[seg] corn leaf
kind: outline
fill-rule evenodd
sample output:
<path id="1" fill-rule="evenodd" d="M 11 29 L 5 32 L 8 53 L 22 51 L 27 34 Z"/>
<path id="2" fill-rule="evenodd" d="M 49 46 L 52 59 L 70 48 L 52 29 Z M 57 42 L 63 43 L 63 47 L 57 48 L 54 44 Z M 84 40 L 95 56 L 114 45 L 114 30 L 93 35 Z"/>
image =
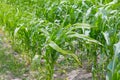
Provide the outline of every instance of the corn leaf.
<path id="1" fill-rule="evenodd" d="M 89 42 L 94 43 L 101 45 L 104 45 L 102 44 L 98 41 L 94 39 L 89 37 L 89 36 L 84 35 L 84 34 L 75 33 L 73 34 L 69 34 L 68 37 L 70 38 L 77 37 L 75 38 L 80 38 Z"/>
<path id="2" fill-rule="evenodd" d="M 73 57 L 78 63 L 81 67 L 81 64 L 78 58 L 75 54 L 71 53 L 60 48 L 55 42 L 51 41 L 50 40 L 49 46 L 51 47 L 58 52 L 59 52 L 63 55 L 69 55 Z"/>

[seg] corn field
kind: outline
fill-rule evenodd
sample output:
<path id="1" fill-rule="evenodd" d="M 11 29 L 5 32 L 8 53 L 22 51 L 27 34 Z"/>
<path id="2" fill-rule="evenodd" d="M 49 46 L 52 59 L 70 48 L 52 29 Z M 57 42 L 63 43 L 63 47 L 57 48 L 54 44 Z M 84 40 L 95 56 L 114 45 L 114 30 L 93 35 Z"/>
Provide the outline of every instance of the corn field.
<path id="1" fill-rule="evenodd" d="M 30 69 L 36 70 L 39 72 L 39 76 L 34 80 L 70 80 L 66 78 L 61 79 L 55 78 L 54 75 L 56 72 L 56 68 L 60 71 L 62 70 L 64 75 L 68 67 L 71 70 L 87 67 L 85 68 L 88 72 L 92 73 L 92 77 L 91 80 L 120 80 L 120 24 L 120 0 L 0 0 L 0 28 L 4 31 L 6 36 L 11 42 L 12 49 L 17 52 L 21 55 L 23 55 L 27 56 L 28 65 L 32 68 Z M 74 79 L 77 80 L 82 80 L 80 79 Z M 26 80 L 28 79 L 23 79 Z"/>

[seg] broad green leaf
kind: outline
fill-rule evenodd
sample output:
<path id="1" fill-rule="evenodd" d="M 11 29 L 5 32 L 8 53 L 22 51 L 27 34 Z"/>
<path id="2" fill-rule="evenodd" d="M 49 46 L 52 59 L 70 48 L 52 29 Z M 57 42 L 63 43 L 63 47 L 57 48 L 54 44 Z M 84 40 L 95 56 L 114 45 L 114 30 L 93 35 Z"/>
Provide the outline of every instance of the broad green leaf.
<path id="1" fill-rule="evenodd" d="M 118 55 L 119 53 L 120 55 L 120 42 L 119 42 L 115 44 L 114 45 L 114 53 L 113 60 L 111 61 L 107 67 L 109 71 L 108 74 L 110 74 L 112 76 L 106 75 L 106 79 L 108 80 L 112 80 L 117 78 L 119 76 L 114 76 L 116 72 L 117 74 L 118 70 L 115 69 L 117 69 L 117 65 L 118 67 L 119 69 L 119 63 L 117 64 L 116 59 L 117 61 Z"/>
<path id="2" fill-rule="evenodd" d="M 103 32 L 104 37 L 106 41 L 106 44 L 109 45 L 110 45 L 110 41 L 109 34 L 108 32 Z"/>
<path id="3" fill-rule="evenodd" d="M 42 28 L 41 31 L 45 36 L 49 42 L 50 36 L 50 35 L 48 31 Z"/>
<path id="4" fill-rule="evenodd" d="M 82 23 L 77 23 L 72 26 L 75 26 L 71 29 L 76 29 L 80 28 L 89 29 L 92 27 L 90 24 Z"/>
<path id="5" fill-rule="evenodd" d="M 69 55 L 73 57 L 78 63 L 81 67 L 81 64 L 78 58 L 75 54 L 71 53 L 60 48 L 55 42 L 51 41 L 50 40 L 49 46 L 51 47 L 58 52 L 59 52 L 63 55 Z"/>
<path id="6" fill-rule="evenodd" d="M 120 42 L 119 42 L 115 44 L 114 45 L 114 51 L 116 57 L 119 53 L 120 55 Z"/>
<path id="7" fill-rule="evenodd" d="M 19 27 L 15 29 L 14 31 L 14 35 L 15 37 L 18 31 L 19 31 L 20 27 Z"/>
<path id="8" fill-rule="evenodd" d="M 73 38 L 73 37 L 80 38 L 89 42 L 94 43 L 101 45 L 104 45 L 102 44 L 98 41 L 89 37 L 89 36 L 84 35 L 84 34 L 75 33 L 73 34 L 69 34 L 68 37 Z"/>
<path id="9" fill-rule="evenodd" d="M 114 62 L 113 64 L 113 61 L 112 61 L 108 64 L 107 69 L 110 70 L 112 72 Z"/>
<path id="10" fill-rule="evenodd" d="M 86 15 L 86 17 L 90 17 L 89 16 L 92 10 L 92 7 L 91 7 L 87 10 Z"/>
<path id="11" fill-rule="evenodd" d="M 42 32 L 44 33 L 46 37 L 50 35 L 49 34 L 48 31 L 42 28 L 41 31 Z"/>

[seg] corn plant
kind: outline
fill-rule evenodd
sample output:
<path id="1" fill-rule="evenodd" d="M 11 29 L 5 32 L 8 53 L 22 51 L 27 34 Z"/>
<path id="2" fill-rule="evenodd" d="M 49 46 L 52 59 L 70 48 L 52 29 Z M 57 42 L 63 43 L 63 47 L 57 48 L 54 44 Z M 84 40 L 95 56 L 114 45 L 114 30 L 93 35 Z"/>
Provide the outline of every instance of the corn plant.
<path id="1" fill-rule="evenodd" d="M 46 69 L 44 74 L 47 75 L 47 80 L 50 80 L 54 79 L 53 75 L 55 66 L 60 55 L 62 55 L 66 57 L 72 57 L 79 66 L 77 67 L 82 67 L 83 62 L 82 58 L 85 58 L 85 54 L 89 63 L 90 61 L 92 66 L 91 70 L 92 74 L 93 72 L 93 77 L 92 75 L 93 80 L 105 79 L 105 75 L 107 80 L 119 80 L 119 44 L 120 14 L 120 7 L 119 9 L 120 4 L 119 0 L 26 0 L 0 0 L 0 24 L 4 27 L 2 27 L 9 36 L 9 37 L 12 41 L 12 44 L 13 48 L 19 52 L 26 52 L 27 55 L 31 58 L 31 62 L 35 55 L 40 55 L 41 59 L 45 60 L 44 65 Z M 83 54 L 81 54 L 78 50 L 83 51 Z M 78 54 L 76 54 L 77 51 Z M 97 58 L 100 57 L 99 59 Z"/>

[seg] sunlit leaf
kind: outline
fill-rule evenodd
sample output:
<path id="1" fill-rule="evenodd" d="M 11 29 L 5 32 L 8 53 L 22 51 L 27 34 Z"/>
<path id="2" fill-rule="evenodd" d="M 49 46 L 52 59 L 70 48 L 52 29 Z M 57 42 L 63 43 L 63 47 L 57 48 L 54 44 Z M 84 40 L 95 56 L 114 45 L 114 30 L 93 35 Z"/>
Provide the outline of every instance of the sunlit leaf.
<path id="1" fill-rule="evenodd" d="M 63 55 L 69 55 L 73 57 L 79 64 L 81 67 L 81 64 L 78 58 L 75 54 L 71 53 L 60 48 L 55 42 L 51 41 L 50 40 L 49 46 L 51 47 L 58 52 L 59 52 Z"/>
<path id="2" fill-rule="evenodd" d="M 120 42 L 119 42 L 115 44 L 114 45 L 114 49 L 115 55 L 116 57 L 119 53 L 120 55 Z"/>
<path id="3" fill-rule="evenodd" d="M 104 32 L 103 34 L 106 41 L 106 44 L 109 45 L 110 45 L 110 41 L 109 34 L 108 32 Z"/>
<path id="4" fill-rule="evenodd" d="M 19 31 L 20 27 L 19 27 L 15 29 L 14 31 L 14 35 L 15 37 L 18 31 Z"/>
<path id="5" fill-rule="evenodd" d="M 94 43 L 101 45 L 102 45 L 100 42 L 94 39 L 90 38 L 90 37 L 83 34 L 80 34 L 77 33 L 73 34 L 69 34 L 68 37 L 73 38 L 73 37 L 80 38 L 89 42 Z"/>

